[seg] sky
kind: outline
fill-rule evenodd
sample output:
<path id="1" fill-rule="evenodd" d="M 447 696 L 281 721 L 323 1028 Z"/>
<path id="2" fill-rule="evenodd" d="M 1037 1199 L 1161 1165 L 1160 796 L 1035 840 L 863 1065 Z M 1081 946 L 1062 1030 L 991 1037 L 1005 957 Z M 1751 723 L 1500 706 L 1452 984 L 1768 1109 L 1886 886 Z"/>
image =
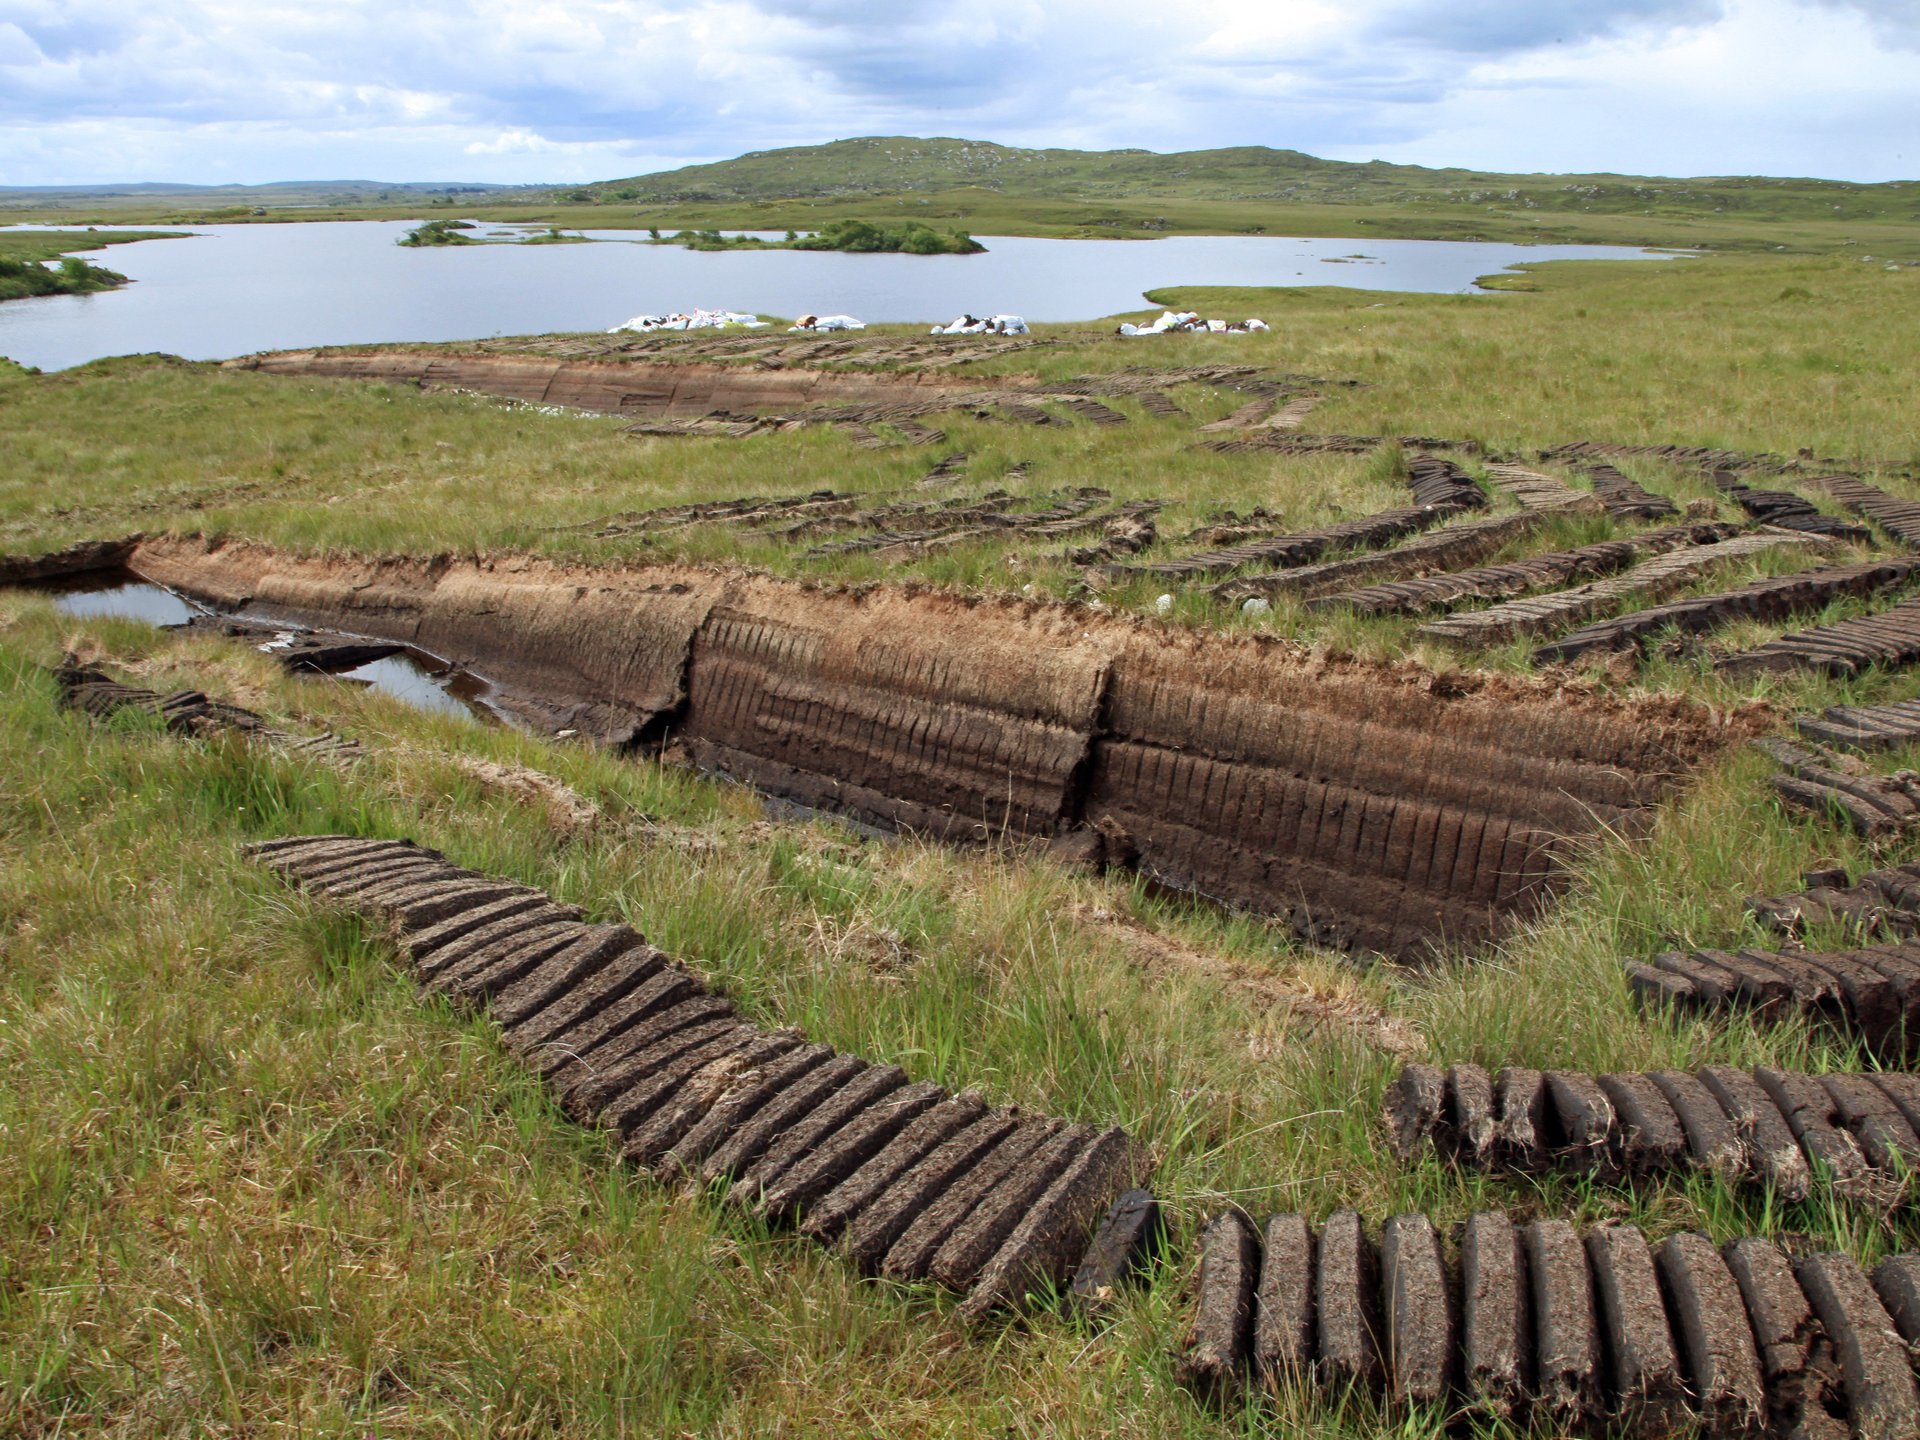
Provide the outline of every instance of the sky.
<path id="1" fill-rule="evenodd" d="M 1920 176 L 1920 0 L 1179 0 L 335 0 L 0 0 L 0 185 L 356 179 L 529 183 L 618 178 L 760 150 L 863 135 L 954 136 L 1024 146 L 1176 150 L 1257 143 L 1325 156 L 1507 171 L 1802 175 L 1868 181 Z"/>

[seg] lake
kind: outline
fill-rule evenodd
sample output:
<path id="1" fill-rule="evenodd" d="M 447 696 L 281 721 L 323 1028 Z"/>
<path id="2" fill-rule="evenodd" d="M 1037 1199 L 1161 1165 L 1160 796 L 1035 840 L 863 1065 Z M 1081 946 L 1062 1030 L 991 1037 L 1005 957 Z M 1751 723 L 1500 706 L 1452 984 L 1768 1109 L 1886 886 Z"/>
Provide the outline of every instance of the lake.
<path id="1" fill-rule="evenodd" d="M 417 223 L 361 221 L 178 227 L 192 238 L 138 242 L 87 255 L 136 282 L 118 291 L 0 302 L 0 355 L 50 371 L 109 355 L 161 351 L 192 359 L 222 359 L 262 350 L 373 342 L 441 341 L 560 331 L 603 331 L 635 315 L 708 308 L 782 315 L 847 313 L 869 322 L 943 322 L 963 312 L 1019 314 L 1035 322 L 1084 321 L 1145 307 L 1144 290 L 1179 285 L 1286 286 L 1322 285 L 1439 293 L 1471 292 L 1475 278 L 1533 260 L 1668 258 L 1668 253 L 1607 246 L 1281 237 L 1174 237 L 1150 240 L 1065 240 L 982 236 L 989 253 L 970 256 L 857 255 L 790 251 L 701 252 L 632 242 L 640 231 L 588 231 L 600 244 L 402 248 L 393 242 Z"/>

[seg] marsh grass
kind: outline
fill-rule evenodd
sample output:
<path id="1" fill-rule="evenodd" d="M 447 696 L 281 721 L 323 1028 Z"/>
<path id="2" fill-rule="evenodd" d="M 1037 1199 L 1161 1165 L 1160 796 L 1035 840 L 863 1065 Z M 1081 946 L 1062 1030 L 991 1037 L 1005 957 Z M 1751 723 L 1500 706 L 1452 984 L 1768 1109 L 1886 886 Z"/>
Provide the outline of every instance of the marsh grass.
<path id="1" fill-rule="evenodd" d="M 291 679 L 242 646 L 58 614 L 43 596 L 0 593 L 0 1260 L 0 1432 L 34 1435 L 1360 1435 L 1433 1433 L 1436 1419 L 1288 1393 L 1215 1414 L 1174 1386 L 1169 1356 L 1184 1321 L 1185 1262 L 1160 1267 L 1104 1331 L 1050 1319 L 967 1334 L 932 1290 L 862 1281 L 833 1259 L 692 1194 L 633 1178 L 509 1062 L 484 1022 L 414 995 L 382 934 L 289 890 L 238 856 L 245 839 L 298 831 L 404 835 L 633 924 L 735 996 L 751 1016 L 999 1100 L 1130 1128 L 1152 1146 L 1180 1238 L 1215 1208 L 1431 1212 L 1444 1228 L 1479 1206 L 1713 1233 L 1804 1233 L 1867 1258 L 1920 1242 L 1912 1215 L 1870 1216 L 1823 1187 L 1797 1207 L 1693 1177 L 1638 1187 L 1472 1175 L 1388 1155 L 1375 1116 L 1400 1057 L 1370 1030 L 1177 965 L 1144 963 L 1122 926 L 1405 1029 L 1433 1060 L 1605 1069 L 1707 1064 L 1858 1065 L 1850 1047 L 1806 1026 L 1648 1016 L 1629 1002 L 1619 960 L 1668 946 L 1758 943 L 1740 898 L 1791 889 L 1804 869 L 1913 859 L 1912 842 L 1871 845 L 1773 803 L 1759 756 L 1731 751 L 1638 837 L 1603 836 L 1581 857 L 1565 900 L 1477 963 L 1395 970 L 1304 949 L 1281 927 L 1058 866 L 1019 846 L 968 850 L 868 837 L 828 821 L 768 820 L 750 793 L 659 765 L 418 713 L 346 685 Z M 518 545 L 573 559 L 743 559 L 825 578 L 869 578 L 703 531 L 653 545 L 552 528 L 692 497 L 895 486 L 924 472 L 929 452 L 859 452 L 825 431 L 731 445 L 632 441 L 605 420 L 539 417 L 463 397 L 122 362 L 0 386 L 0 533 L 9 551 L 131 529 L 205 530 L 307 549 L 450 551 Z M 1256 349 L 1209 339 L 1040 353 L 1055 372 L 1236 357 L 1369 380 L 1317 410 L 1315 427 L 1471 434 L 1510 446 L 1633 437 L 1909 459 L 1918 451 L 1895 309 L 1911 279 L 1827 261 L 1713 262 L 1695 267 L 1543 271 L 1540 294 L 1471 301 L 1285 296 L 1287 325 Z M 1174 498 L 1162 531 L 1261 503 L 1308 524 L 1396 500 L 1390 455 L 1298 461 L 1189 452 L 1184 427 L 1138 419 L 1128 428 L 951 426 L 982 490 L 1021 459 L 1032 491 L 1078 482 Z M 60 711 L 42 667 L 70 648 L 165 688 L 189 684 L 368 743 L 368 758 L 342 769 L 228 741 L 184 742 L 135 717 L 100 725 Z M 1719 705 L 1809 705 L 1901 694 L 1897 676 L 1728 685 L 1681 649 L 1630 683 Z M 544 770 L 592 799 L 608 820 L 574 836 L 453 767 L 457 752 Z M 942 583 L 1065 591 L 1070 573 L 1034 548 L 953 553 L 898 572 Z M 1410 628 L 1278 608 L 1258 624 L 1381 655 L 1400 653 Z M 1793 277 L 1831 303 L 1786 325 L 1761 303 Z M 1183 596 L 1175 623 L 1248 629 L 1256 623 Z M 1681 471 L 1623 466 L 1682 499 L 1709 493 Z M 1858 355 L 1836 386 L 1801 351 Z M 1226 413 L 1234 395 L 1182 393 L 1197 418 Z M 1597 533 L 1567 521 L 1532 542 L 1553 549 Z M 1436 663 L 1526 665 L 1519 648 Z M 1768 556 L 1704 586 L 1803 562 Z M 1145 586 L 1103 602 L 1152 605 Z"/>
<path id="2" fill-rule="evenodd" d="M 604 1434 L 817 1434 L 857 1422 L 885 1434 L 1387 1434 L 1376 1411 L 1282 1396 L 1214 1417 L 1172 1387 L 1168 1355 L 1183 1320 L 1184 1267 L 1168 1264 L 1103 1333 L 1050 1320 L 967 1336 L 935 1292 L 860 1281 L 832 1258 L 740 1219 L 704 1195 L 665 1190 L 622 1172 L 600 1138 L 565 1121 L 474 1018 L 412 994 L 383 935 L 290 891 L 238 856 L 243 839 L 301 830 L 406 835 L 632 923 L 726 989 L 754 1016 L 999 1100 L 1133 1128 L 1162 1156 L 1157 1181 L 1184 1236 L 1212 1208 L 1428 1210 L 1444 1225 L 1481 1206 L 1731 1235 L 1785 1229 L 1872 1256 L 1920 1240 L 1906 1216 L 1886 1224 L 1822 1190 L 1798 1207 L 1696 1178 L 1627 1190 L 1563 1178 L 1510 1181 L 1387 1156 L 1374 1117 L 1398 1058 L 1353 1029 L 1262 1005 L 1219 980 L 1142 966 L 1094 916 L 1109 915 L 1318 994 L 1336 993 L 1407 1023 L 1433 1058 L 1597 1069 L 1712 1063 L 1858 1064 L 1848 1047 L 1803 1027 L 1663 1020 L 1629 1004 L 1617 959 L 1666 944 L 1751 942 L 1734 896 L 1783 887 L 1814 861 L 1867 862 L 1868 848 L 1770 806 L 1756 757 L 1736 755 L 1667 809 L 1648 841 L 1596 844 L 1566 904 L 1475 965 L 1369 970 L 1301 948 L 1275 926 L 1059 868 L 1018 848 L 974 850 L 864 838 L 830 822 L 769 824 L 750 795 L 667 768 L 419 714 L 372 693 L 282 677 L 263 657 L 122 622 L 76 621 L 15 593 L 0 631 L 0 825 L 0 1276 L 0 1425 L 24 1433 Z M 38 665 L 71 647 L 161 686 L 225 679 L 277 717 L 361 736 L 372 753 L 336 769 L 227 741 L 181 742 L 138 718 L 101 725 L 61 712 Z M 450 767 L 455 750 L 544 769 L 590 797 L 611 817 L 602 830 L 564 840 L 539 811 L 478 788 Z"/>

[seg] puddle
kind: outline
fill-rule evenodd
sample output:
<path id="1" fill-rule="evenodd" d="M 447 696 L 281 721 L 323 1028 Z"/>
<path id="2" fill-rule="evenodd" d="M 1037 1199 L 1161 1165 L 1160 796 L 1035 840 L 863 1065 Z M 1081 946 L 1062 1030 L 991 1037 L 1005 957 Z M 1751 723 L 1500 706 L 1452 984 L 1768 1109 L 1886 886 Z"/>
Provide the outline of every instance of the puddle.
<path id="1" fill-rule="evenodd" d="M 129 575 L 111 578 L 104 583 L 96 576 L 83 577 L 80 583 L 43 587 L 54 592 L 54 605 L 61 613 L 84 618 L 112 617 L 142 621 L 160 627 L 184 625 L 196 615 L 207 613 L 171 591 Z"/>
<path id="2" fill-rule="evenodd" d="M 487 699 L 493 689 L 486 681 L 417 650 L 403 649 L 398 653 L 318 678 L 340 679 L 365 686 L 427 713 L 453 715 L 476 721 L 498 721 L 501 717 Z M 164 587 L 145 581 L 130 572 L 94 573 L 33 587 L 43 593 L 50 593 L 59 612 L 81 618 L 116 618 L 140 621 L 161 628 L 178 628 L 217 614 Z M 256 647 L 267 654 L 290 646 L 306 631 L 273 622 L 276 634 Z M 254 620 L 243 610 L 221 618 L 243 621 Z"/>
<path id="3" fill-rule="evenodd" d="M 492 688 L 472 674 L 452 669 L 418 651 L 405 651 L 375 660 L 329 678 L 359 683 L 427 713 L 453 715 L 472 720 L 493 720 L 499 718 L 483 698 Z"/>

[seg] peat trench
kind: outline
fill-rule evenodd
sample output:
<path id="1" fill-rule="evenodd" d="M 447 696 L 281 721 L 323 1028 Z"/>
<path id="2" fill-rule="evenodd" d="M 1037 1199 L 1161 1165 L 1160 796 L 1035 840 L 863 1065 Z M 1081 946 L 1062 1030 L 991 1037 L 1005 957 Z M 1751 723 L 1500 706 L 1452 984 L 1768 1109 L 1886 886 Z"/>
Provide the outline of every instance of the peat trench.
<path id="1" fill-rule="evenodd" d="M 1567 685 L 1486 675 L 1438 678 L 1424 669 L 1332 658 L 1263 637 L 1209 637 L 1070 605 L 960 597 L 905 588 L 832 589 L 738 572 L 686 568 L 577 569 L 529 559 L 330 561 L 293 558 L 260 546 L 139 541 L 121 559 L 135 573 L 220 608 L 414 647 L 490 677 L 495 707 L 533 728 L 628 746 L 672 745 L 694 761 L 780 797 L 872 824 L 953 839 L 1034 838 L 1072 858 L 1133 867 L 1166 885 L 1287 919 L 1313 941 L 1419 959 L 1441 946 L 1473 947 L 1551 899 L 1575 850 L 1602 832 L 1642 833 L 1674 786 L 1736 736 L 1720 721 L 1681 701 L 1627 701 Z"/>

